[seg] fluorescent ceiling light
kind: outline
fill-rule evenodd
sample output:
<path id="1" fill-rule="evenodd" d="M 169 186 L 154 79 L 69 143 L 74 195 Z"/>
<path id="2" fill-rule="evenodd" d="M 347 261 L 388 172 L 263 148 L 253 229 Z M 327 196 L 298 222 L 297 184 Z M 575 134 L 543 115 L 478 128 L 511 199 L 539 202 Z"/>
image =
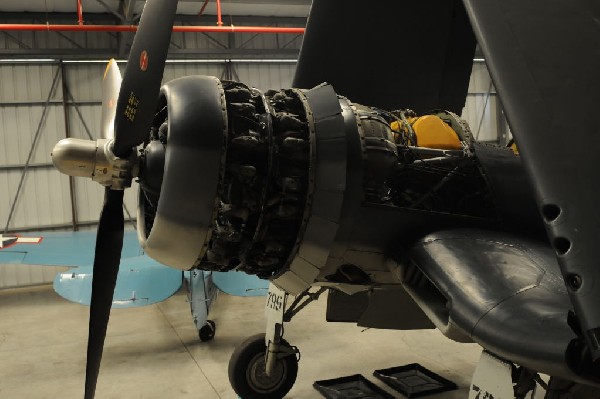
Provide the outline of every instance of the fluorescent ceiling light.
<path id="1" fill-rule="evenodd" d="M 8 59 L 0 59 L 0 63 L 49 63 L 58 62 L 58 60 L 54 59 L 37 59 L 39 58 L 31 59 L 14 59 L 10 58 Z"/>
<path id="2" fill-rule="evenodd" d="M 225 59 L 169 59 L 165 61 L 168 64 L 208 64 L 221 63 L 225 63 L 229 60 Z"/>
<path id="3" fill-rule="evenodd" d="M 261 63 L 282 64 L 293 64 L 297 63 L 298 59 L 170 59 L 166 60 L 166 64 L 205 64 L 228 63 L 226 62 L 237 63 L 257 64 Z M 31 64 L 42 63 L 58 63 L 62 60 L 47 58 L 49 59 L 36 58 L 28 59 L 15 59 L 10 58 L 6 59 L 0 59 L 0 64 L 12 64 L 27 63 Z M 75 64 L 79 63 L 84 64 L 106 64 L 109 60 L 91 59 L 81 59 L 79 60 L 63 60 L 61 61 L 66 64 Z M 474 58 L 473 61 L 477 63 L 485 63 L 485 58 Z M 120 59 L 115 61 L 120 64 L 124 64 L 128 60 Z"/>
<path id="4" fill-rule="evenodd" d="M 225 63 L 229 62 L 236 63 L 297 63 L 297 59 L 167 59 L 166 64 L 206 64 Z M 68 64 L 73 63 L 93 64 L 100 63 L 105 64 L 109 60 L 64 60 L 63 62 Z M 128 62 L 126 60 L 115 60 L 119 64 Z"/>
<path id="5" fill-rule="evenodd" d="M 79 60 L 63 60 L 63 63 L 68 64 L 82 63 L 83 64 L 106 64 L 110 61 L 108 59 L 104 60 L 95 60 L 91 59 L 87 60 L 86 59 L 83 59 Z M 116 60 L 117 63 L 125 63 L 128 61 L 124 60 Z"/>
<path id="6" fill-rule="evenodd" d="M 170 64 L 221 64 L 229 62 L 236 63 L 297 63 L 297 59 L 167 59 L 165 63 Z M 64 60 L 63 63 L 68 64 L 73 64 L 77 63 L 86 64 L 106 64 L 109 60 L 80 59 L 82 60 Z M 127 63 L 128 60 L 120 59 L 115 61 L 119 64 Z M 48 60 L 51 61 L 58 62 L 58 60 Z M 33 62 L 39 60 L 28 60 Z M 4 60 L 0 60 L 0 62 L 4 62 Z"/>

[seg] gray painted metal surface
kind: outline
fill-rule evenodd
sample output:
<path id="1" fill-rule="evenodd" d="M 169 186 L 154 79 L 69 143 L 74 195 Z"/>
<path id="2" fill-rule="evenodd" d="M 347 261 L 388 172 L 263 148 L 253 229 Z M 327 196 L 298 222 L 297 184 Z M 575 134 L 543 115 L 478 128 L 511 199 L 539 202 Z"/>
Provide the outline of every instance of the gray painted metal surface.
<path id="1" fill-rule="evenodd" d="M 569 294 L 577 315 L 581 338 L 586 341 L 594 359 L 600 359 L 600 289 L 600 269 L 597 265 L 597 238 L 600 234 L 598 204 L 600 197 L 596 173 L 600 164 L 597 155 L 600 142 L 597 125 L 597 108 L 600 101 L 600 79 L 596 71 L 600 68 L 600 51 L 598 29 L 600 6 L 597 2 L 585 0 L 483 1 L 465 0 L 471 23 L 489 63 L 493 79 L 502 97 L 510 125 L 516 136 L 527 172 L 534 186 L 538 208 L 542 212 L 548 234 L 557 256 Z M 586 53 L 585 60 L 577 61 L 582 53 Z"/>
<path id="2" fill-rule="evenodd" d="M 435 288 L 413 287 L 410 291 L 426 309 L 430 309 L 435 301 L 426 301 L 425 291 L 444 299 L 446 306 L 444 310 L 438 310 L 434 322 L 443 331 L 439 324 L 454 325 L 474 341 L 498 355 L 529 369 L 578 381 L 587 381 L 568 367 L 567 349 L 575 335 L 567 323 L 567 312 L 572 309 L 554 253 L 547 244 L 510 234 L 476 229 L 454 229 L 431 234 L 418 241 L 410 253 L 410 259 L 430 281 L 435 281 Z"/>

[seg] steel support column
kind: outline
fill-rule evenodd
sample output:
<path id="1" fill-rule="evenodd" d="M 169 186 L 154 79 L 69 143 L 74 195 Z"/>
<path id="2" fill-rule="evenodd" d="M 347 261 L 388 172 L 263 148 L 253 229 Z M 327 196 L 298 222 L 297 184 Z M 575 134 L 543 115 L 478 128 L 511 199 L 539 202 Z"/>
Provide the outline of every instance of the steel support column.
<path id="1" fill-rule="evenodd" d="M 502 104 L 499 97 L 496 95 L 496 119 L 497 137 L 499 145 L 504 146 L 509 142 L 509 134 L 507 121 L 504 112 Z"/>
<path id="2" fill-rule="evenodd" d="M 493 88 L 493 83 L 491 79 L 490 80 L 489 85 L 487 90 L 485 94 L 485 99 L 482 110 L 481 115 L 476 132 L 474 136 L 476 140 L 478 139 L 481 132 L 481 130 L 484 120 L 487 109 L 488 111 L 488 106 L 489 100 L 491 96 Z"/>

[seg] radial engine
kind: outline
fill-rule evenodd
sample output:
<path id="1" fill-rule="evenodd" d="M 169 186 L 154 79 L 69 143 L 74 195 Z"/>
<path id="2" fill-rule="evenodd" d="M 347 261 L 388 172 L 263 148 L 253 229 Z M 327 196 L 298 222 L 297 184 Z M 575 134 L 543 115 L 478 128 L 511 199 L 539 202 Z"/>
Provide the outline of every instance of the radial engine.
<path id="1" fill-rule="evenodd" d="M 238 82 L 221 81 L 211 77 L 192 76 L 175 80 L 163 86 L 150 138 L 140 151 L 138 232 L 148 254 L 164 264 L 185 270 L 193 268 L 216 271 L 238 270 L 268 278 L 290 293 L 300 293 L 314 282 L 367 285 L 387 282 L 396 275 L 403 248 L 425 234 L 446 227 L 481 227 L 509 230 L 544 237 L 541 222 L 535 218 L 535 203 L 517 156 L 509 149 L 476 144 L 465 121 L 449 111 L 434 111 L 420 118 L 409 110 L 387 111 L 358 104 L 337 94 L 327 83 L 309 90 L 291 89 L 262 92 Z"/>

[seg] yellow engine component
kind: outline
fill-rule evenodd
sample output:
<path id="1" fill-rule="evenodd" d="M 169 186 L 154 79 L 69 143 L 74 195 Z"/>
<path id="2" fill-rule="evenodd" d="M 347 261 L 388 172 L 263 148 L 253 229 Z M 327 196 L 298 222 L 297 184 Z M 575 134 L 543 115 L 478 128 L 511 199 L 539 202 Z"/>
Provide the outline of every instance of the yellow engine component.
<path id="1" fill-rule="evenodd" d="M 402 136 L 409 137 L 409 131 L 406 126 L 402 121 L 394 121 L 389 125 L 394 133 L 394 138 L 397 144 Z M 412 125 L 418 118 L 416 117 L 407 117 L 406 120 L 412 129 Z M 410 145 L 416 145 L 416 143 L 410 143 Z"/>
<path id="2" fill-rule="evenodd" d="M 417 146 L 424 147 L 442 149 L 461 149 L 462 147 L 458 134 L 446 123 L 440 118 L 434 115 L 426 115 L 417 119 L 412 125 L 412 127 L 417 137 Z"/>
<path id="3" fill-rule="evenodd" d="M 459 136 L 456 131 L 439 117 L 435 115 L 425 115 L 421 117 L 414 117 L 406 118 L 416 136 L 417 146 L 430 148 L 443 149 L 461 149 L 462 147 Z M 395 136 L 397 142 L 400 134 L 408 135 L 406 125 L 398 120 L 391 123 L 391 129 L 396 132 Z"/>

